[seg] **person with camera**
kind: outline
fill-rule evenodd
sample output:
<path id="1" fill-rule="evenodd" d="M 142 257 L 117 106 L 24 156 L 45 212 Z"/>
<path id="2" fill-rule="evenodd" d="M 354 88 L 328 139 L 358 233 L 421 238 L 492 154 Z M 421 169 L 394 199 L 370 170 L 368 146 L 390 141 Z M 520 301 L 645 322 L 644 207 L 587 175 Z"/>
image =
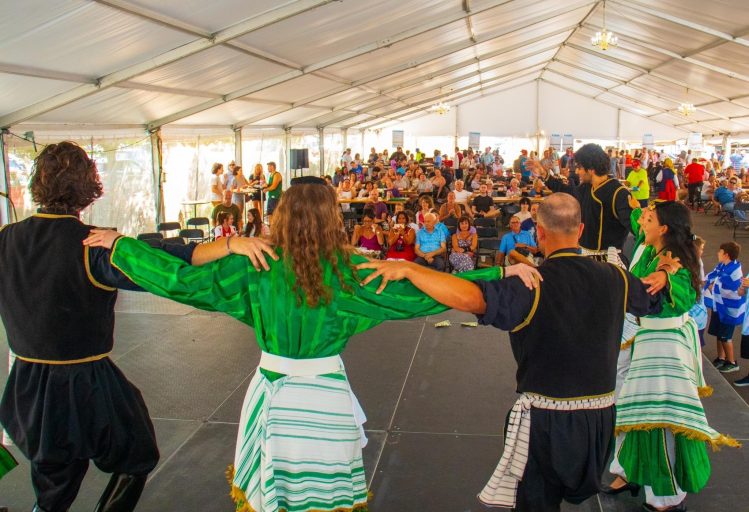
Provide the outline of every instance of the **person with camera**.
<path id="1" fill-rule="evenodd" d="M 416 232 L 409 224 L 408 216 L 405 211 L 401 211 L 396 214 L 395 222 L 388 234 L 388 244 L 389 248 L 386 254 L 386 259 L 413 261 L 416 256 L 414 246 L 416 236 Z"/>
<path id="2" fill-rule="evenodd" d="M 374 210 L 370 208 L 366 208 L 363 213 L 362 220 L 362 224 L 355 226 L 352 236 L 351 243 L 353 246 L 358 247 L 372 251 L 382 251 L 384 244 L 384 234 L 382 228 L 375 221 L 375 215 Z"/>

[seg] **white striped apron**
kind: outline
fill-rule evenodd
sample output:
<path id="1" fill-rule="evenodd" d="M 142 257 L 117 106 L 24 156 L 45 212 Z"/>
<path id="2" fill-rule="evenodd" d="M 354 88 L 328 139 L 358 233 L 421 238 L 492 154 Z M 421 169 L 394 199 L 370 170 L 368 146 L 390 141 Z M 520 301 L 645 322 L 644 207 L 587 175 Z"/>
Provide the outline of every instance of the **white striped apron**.
<path id="1" fill-rule="evenodd" d="M 361 451 L 366 443 L 363 427 L 366 418 L 346 378 L 343 362 L 339 356 L 311 359 L 292 359 L 263 352 L 258 368 L 286 375 L 272 382 L 265 377 L 261 371 L 257 371 L 248 389 L 242 409 L 233 470 L 231 474 L 232 494 L 239 511 L 261 512 L 354 509 L 366 506 L 367 492 Z"/>
<path id="2" fill-rule="evenodd" d="M 532 408 L 569 411 L 573 410 L 600 409 L 612 406 L 614 402 L 613 393 L 599 397 L 578 399 L 561 400 L 530 393 L 522 393 L 511 410 L 505 438 L 505 448 L 498 465 L 489 481 L 478 496 L 479 501 L 488 506 L 511 508 L 515 507 L 518 484 L 522 479 L 528 459 Z"/>

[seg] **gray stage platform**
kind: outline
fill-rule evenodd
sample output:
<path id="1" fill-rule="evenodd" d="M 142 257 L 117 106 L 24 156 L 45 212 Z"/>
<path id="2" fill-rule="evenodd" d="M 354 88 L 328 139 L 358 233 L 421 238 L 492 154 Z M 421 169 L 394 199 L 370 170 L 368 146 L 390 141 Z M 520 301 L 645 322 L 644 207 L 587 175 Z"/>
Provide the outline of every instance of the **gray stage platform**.
<path id="1" fill-rule="evenodd" d="M 462 512 L 486 510 L 474 499 L 491 474 L 502 452 L 501 428 L 506 413 L 515 398 L 513 382 L 515 367 L 505 333 L 489 328 L 462 328 L 458 324 L 470 316 L 452 312 L 437 317 L 386 324 L 352 339 L 344 356 L 352 385 L 367 413 L 369 445 L 365 449 L 366 470 L 374 496 L 371 508 L 374 512 Z M 138 511 L 228 512 L 233 510 L 223 472 L 233 457 L 239 410 L 247 385 L 260 355 L 251 330 L 228 317 L 161 306 L 159 314 L 125 313 L 118 314 L 114 360 L 142 391 L 155 423 L 163 458 L 151 476 Z M 748 449 L 724 449 L 711 455 L 714 476 L 701 495 L 687 497 L 691 511 L 746 512 L 749 508 Z M 707 361 L 704 368 L 709 383 L 715 388 L 714 396 L 704 401 L 713 427 L 749 443 L 749 406 Z M 30 510 L 34 500 L 28 474 L 28 465 L 24 463 L 0 482 L 0 503 L 14 512 Z M 642 499 L 597 496 L 577 507 L 565 505 L 564 511 L 639 511 Z M 72 511 L 91 511 L 108 478 L 92 466 Z M 6 361 L 7 353 L 4 331 L 0 330 L 0 361 Z M 454 326 L 436 330 L 434 322 L 450 318 Z M 5 384 L 6 366 L 0 363 L 0 391 Z M 148 309 L 148 304 L 128 303 L 128 310 Z M 704 261 L 709 270 L 715 261 L 708 254 Z"/>

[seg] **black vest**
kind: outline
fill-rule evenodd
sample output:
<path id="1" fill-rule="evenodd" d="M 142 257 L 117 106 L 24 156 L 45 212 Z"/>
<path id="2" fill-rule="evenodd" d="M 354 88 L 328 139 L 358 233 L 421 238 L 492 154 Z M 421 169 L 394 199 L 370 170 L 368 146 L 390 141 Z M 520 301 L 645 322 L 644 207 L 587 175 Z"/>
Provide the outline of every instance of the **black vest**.
<path id="1" fill-rule="evenodd" d="M 617 201 L 627 201 L 627 189 L 616 180 L 610 179 L 593 191 L 591 184 L 584 184 L 580 186 L 578 199 L 581 205 L 582 221 L 585 225 L 583 233 L 580 239 L 580 245 L 586 249 L 597 250 L 605 250 L 611 246 L 621 249 L 627 236 L 627 228 L 618 220 L 615 206 Z M 624 219 L 626 225 L 630 219 Z"/>
<path id="2" fill-rule="evenodd" d="M 6 329 L 9 345 L 13 352 L 22 357 L 46 360 L 69 360 L 80 359 L 109 352 L 113 346 L 114 306 L 117 296 L 116 289 L 105 286 L 95 281 L 88 268 L 88 251 L 81 243 L 92 227 L 82 224 L 76 217 L 46 214 L 39 214 L 20 222 L 6 226 L 0 232 L 0 317 Z"/>
<path id="3" fill-rule="evenodd" d="M 548 259 L 538 268 L 544 280 L 536 291 L 533 309 L 526 321 L 510 333 L 511 346 L 518 365 L 517 376 L 518 392 L 531 392 L 554 398 L 587 397 L 609 393 L 614 390 L 626 298 L 625 278 L 622 271 L 613 265 L 596 261 L 590 258 L 559 252 Z"/>

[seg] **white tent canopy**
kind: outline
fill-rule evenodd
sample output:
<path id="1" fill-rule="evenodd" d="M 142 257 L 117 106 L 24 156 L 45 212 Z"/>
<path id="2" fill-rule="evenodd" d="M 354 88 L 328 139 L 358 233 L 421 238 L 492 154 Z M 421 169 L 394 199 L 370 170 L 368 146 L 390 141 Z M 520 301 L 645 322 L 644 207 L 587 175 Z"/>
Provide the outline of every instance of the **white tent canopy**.
<path id="1" fill-rule="evenodd" d="M 672 129 L 663 133 L 749 133 L 749 13 L 744 0 L 707 3 L 697 0 L 608 0 L 606 26 L 619 36 L 619 45 L 604 52 L 590 45 L 590 36 L 602 27 L 603 1 L 580 0 L 381 0 L 377 2 L 314 0 L 290 2 L 227 0 L 208 2 L 177 0 L 33 0 L 26 2 L 6 2 L 0 24 L 0 127 L 52 128 L 56 125 L 154 129 L 166 125 L 236 128 L 260 126 L 365 129 L 419 116 L 440 98 L 460 105 L 519 85 L 533 117 L 538 87 L 543 130 L 547 108 L 579 103 L 587 109 L 565 117 L 578 123 L 589 117 L 610 117 L 621 109 L 627 126 L 630 114 Z M 496 120 L 513 132 L 515 107 L 504 104 L 508 113 L 496 112 Z M 680 102 L 694 103 L 698 110 L 687 119 L 676 111 Z M 560 91 L 583 99 L 555 101 Z M 535 123 L 522 132 L 536 133 Z"/>
<path id="2" fill-rule="evenodd" d="M 212 163 L 238 160 L 249 172 L 255 164 L 276 161 L 287 177 L 291 172 L 286 160 L 291 148 L 308 148 L 311 174 L 332 174 L 345 146 L 359 152 L 391 146 L 393 129 L 404 130 L 406 147 L 450 152 L 454 145 L 467 146 L 469 132 L 481 132 L 481 144 L 491 145 L 512 158 L 520 148 L 542 149 L 551 134 L 573 134 L 575 142 L 593 140 L 609 145 L 641 142 L 646 133 L 662 144 L 686 140 L 693 131 L 726 143 L 749 134 L 749 15 L 745 0 L 606 0 L 544 0 L 302 0 L 282 2 L 271 0 L 32 0 L 4 3 L 0 23 L 0 147 L 5 170 L 0 175 L 0 192 L 8 193 L 15 207 L 0 199 L 0 224 L 34 212 L 27 186 L 30 168 L 40 144 L 72 138 L 85 147 L 96 161 L 106 193 L 86 214 L 86 221 L 135 233 L 155 228 L 155 222 L 206 214 L 204 205 L 188 211 L 184 203 L 206 199 Z M 590 45 L 590 37 L 605 24 L 619 36 L 619 45 L 604 51 Z M 429 108 L 442 100 L 453 107 L 447 115 L 436 115 Z M 681 102 L 694 104 L 697 111 L 686 117 L 678 112 Z"/>

